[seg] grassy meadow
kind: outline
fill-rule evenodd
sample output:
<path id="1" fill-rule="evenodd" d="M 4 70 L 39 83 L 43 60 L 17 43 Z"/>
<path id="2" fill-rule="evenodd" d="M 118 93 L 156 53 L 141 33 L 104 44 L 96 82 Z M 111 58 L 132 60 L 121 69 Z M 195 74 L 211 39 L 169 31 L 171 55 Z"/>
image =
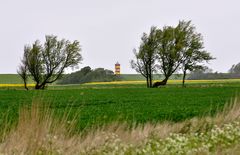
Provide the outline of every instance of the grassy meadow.
<path id="1" fill-rule="evenodd" d="M 170 80 L 168 86 L 157 89 L 146 89 L 144 81 L 131 81 L 109 82 L 91 83 L 80 85 L 59 85 L 49 86 L 45 91 L 37 91 L 33 90 L 29 91 L 25 91 L 21 86 L 16 84 L 16 88 L 12 83 L 11 85 L 3 84 L 0 90 L 0 114 L 3 114 L 7 112 L 11 114 L 11 119 L 16 120 L 18 113 L 17 109 L 22 105 L 30 105 L 35 100 L 40 100 L 37 102 L 42 102 L 50 104 L 53 109 L 60 115 L 64 113 L 66 109 L 70 109 L 70 115 L 74 116 L 75 113 L 80 113 L 78 120 L 78 129 L 82 130 L 86 128 L 107 124 L 118 121 L 121 122 L 126 122 L 130 124 L 137 123 L 135 124 L 154 123 L 166 121 L 178 122 L 198 116 L 209 115 L 214 115 L 217 111 L 222 109 L 226 103 L 236 96 L 240 90 L 240 80 L 235 80 L 187 81 L 187 87 L 182 89 L 180 80 Z"/>
<path id="2" fill-rule="evenodd" d="M 236 136 L 228 143 L 234 144 L 238 144 L 239 128 L 238 121 L 240 108 L 234 108 L 234 118 L 230 119 L 219 124 L 218 115 L 222 117 L 224 111 L 224 107 L 230 103 L 238 104 L 240 102 L 232 100 L 238 97 L 240 90 L 240 80 L 236 79 L 232 80 L 186 80 L 186 88 L 182 88 L 181 84 L 181 80 L 170 80 L 168 85 L 164 87 L 153 89 L 149 89 L 145 88 L 145 82 L 136 80 L 129 81 L 107 82 L 90 83 L 79 85 L 54 85 L 48 86 L 46 90 L 42 90 L 38 91 L 34 90 L 26 91 L 18 84 L 8 83 L 0 84 L 0 124 L 2 127 L 0 133 L 3 144 L 0 147 L 0 153 L 2 147 L 6 145 L 4 142 L 8 140 L 16 141 L 12 133 L 18 134 L 22 128 L 21 123 L 29 128 L 40 125 L 37 123 L 45 120 L 42 125 L 48 127 L 49 131 L 45 131 L 49 136 L 51 143 L 55 143 L 54 141 L 59 139 L 75 142 L 68 138 L 72 136 L 81 141 L 81 144 L 74 144 L 85 150 L 81 153 L 93 152 L 90 154 L 101 154 L 104 152 L 110 153 L 116 150 L 116 154 L 125 151 L 124 154 L 135 154 L 133 153 L 144 154 L 162 150 L 164 145 L 174 141 L 179 144 L 179 138 L 184 140 L 191 139 L 185 143 L 190 148 L 200 147 L 203 151 L 212 152 L 221 151 L 214 146 L 219 144 L 222 140 L 220 134 L 220 139 L 215 143 L 213 147 L 202 148 L 204 135 L 211 141 L 212 130 L 224 132 L 228 132 L 226 125 L 230 124 L 231 128 L 236 128 L 236 130 L 230 132 Z M 40 149 L 38 146 L 26 146 L 25 154 L 28 150 L 39 151 L 32 154 L 46 154 L 46 151 L 52 150 L 54 154 L 73 154 L 63 150 L 58 151 L 54 148 L 49 148 L 51 144 L 46 144 L 44 139 Z M 125 135 L 132 137 L 131 145 L 124 140 Z M 141 144 L 134 142 L 133 137 L 138 136 L 142 140 Z M 67 128 L 66 131 L 51 130 L 54 125 L 58 128 Z M 204 134 L 198 139 L 194 139 L 192 134 Z M 91 138 L 95 140 L 94 145 L 88 148 Z M 63 126 L 59 127 L 54 121 L 60 121 Z M 196 146 L 190 146 L 191 140 L 196 142 Z M 52 136 L 50 132 L 57 132 L 57 137 Z M 159 134 L 163 129 L 168 131 L 164 134 Z M 97 140 L 96 136 L 100 136 L 102 141 Z M 9 149 L 4 151 L 7 152 L 13 149 L 8 145 Z M 15 145 L 20 145 L 17 151 L 24 147 L 19 144 Z M 59 136 L 58 134 L 64 134 L 64 137 Z M 31 121 L 27 126 L 26 121 Z M 208 146 L 208 141 L 203 143 Z M 179 149 L 174 147 L 174 152 Z M 21 109 L 25 109 L 23 114 Z M 199 126 L 205 127 L 203 130 Z M 181 154 L 186 154 L 186 150 Z M 48 107 L 46 111 L 44 107 Z M 33 120 L 36 124 L 32 124 Z M 59 145 L 55 147 L 63 147 Z M 179 153 L 175 152 L 173 154 Z"/>

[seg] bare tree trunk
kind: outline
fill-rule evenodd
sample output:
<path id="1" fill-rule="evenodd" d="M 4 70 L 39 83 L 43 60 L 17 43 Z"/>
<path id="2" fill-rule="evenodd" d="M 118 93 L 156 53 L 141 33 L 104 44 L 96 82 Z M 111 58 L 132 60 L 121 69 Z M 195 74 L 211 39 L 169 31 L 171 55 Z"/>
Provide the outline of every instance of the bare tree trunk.
<path id="1" fill-rule="evenodd" d="M 152 88 L 152 70 L 150 65 L 149 68 L 149 87 Z"/>
<path id="2" fill-rule="evenodd" d="M 153 88 L 157 88 L 157 87 L 166 85 L 169 78 L 169 76 L 166 76 L 168 77 L 164 77 L 166 78 L 160 82 L 156 82 L 153 84 Z"/>
<path id="3" fill-rule="evenodd" d="M 37 83 L 35 86 L 35 89 L 40 89 L 39 85 Z"/>
<path id="4" fill-rule="evenodd" d="M 29 90 L 27 86 L 27 83 L 24 79 L 24 88 L 27 90 Z"/>
<path id="5" fill-rule="evenodd" d="M 165 77 L 165 79 L 160 82 L 160 85 L 166 85 L 169 78 L 170 77 Z"/>
<path id="6" fill-rule="evenodd" d="M 146 80 L 147 84 L 147 88 L 149 88 L 149 76 L 147 74 Z"/>
<path id="7" fill-rule="evenodd" d="M 42 89 L 42 88 L 41 84 L 37 83 L 36 82 L 35 89 L 37 90 Z"/>
<path id="8" fill-rule="evenodd" d="M 38 82 L 35 86 L 36 91 L 37 90 L 42 89 L 45 89 L 45 87 L 47 83 L 45 82 L 40 84 Z"/>
<path id="9" fill-rule="evenodd" d="M 150 72 L 149 79 L 149 87 L 152 88 L 152 74 Z"/>
<path id="10" fill-rule="evenodd" d="M 185 71 L 184 69 L 183 74 L 182 87 L 185 87 L 185 83 L 186 73 L 186 69 Z"/>

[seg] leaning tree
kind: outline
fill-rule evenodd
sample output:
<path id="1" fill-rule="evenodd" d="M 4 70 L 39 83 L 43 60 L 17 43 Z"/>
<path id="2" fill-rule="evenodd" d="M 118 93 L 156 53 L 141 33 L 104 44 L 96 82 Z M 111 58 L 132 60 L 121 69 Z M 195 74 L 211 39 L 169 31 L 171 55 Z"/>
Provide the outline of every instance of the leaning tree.
<path id="1" fill-rule="evenodd" d="M 239 63 L 235 65 L 232 65 L 232 66 L 228 72 L 232 74 L 240 74 L 240 63 Z"/>
<path id="2" fill-rule="evenodd" d="M 158 47 L 157 52 L 159 63 L 160 72 L 162 72 L 164 76 L 164 79 L 160 82 L 158 82 L 154 83 L 153 87 L 157 87 L 161 85 L 166 85 L 168 80 L 173 73 L 177 70 L 178 70 L 180 65 L 181 65 L 183 58 L 182 50 L 183 48 L 183 36 L 184 38 L 183 32 L 179 31 L 180 30 L 176 28 L 171 26 L 167 26 L 162 29 L 163 30 L 159 29 L 157 34 L 158 38 Z"/>
<path id="3" fill-rule="evenodd" d="M 149 34 L 143 33 L 143 35 L 141 39 L 141 43 L 138 52 L 135 48 L 133 51 L 135 56 L 135 59 L 130 62 L 131 63 L 131 67 L 137 71 L 135 72 L 137 72 L 143 75 L 146 79 L 147 87 L 150 88 L 152 87 L 153 75 L 156 69 L 156 52 L 158 44 L 157 39 L 157 34 L 156 36 L 157 30 L 157 28 L 156 27 L 152 27 Z"/>
<path id="4" fill-rule="evenodd" d="M 182 39 L 183 46 L 182 50 L 183 58 L 181 66 L 183 72 L 183 76 L 182 85 L 184 87 L 187 71 L 191 71 L 205 68 L 204 62 L 207 62 L 214 59 L 209 52 L 205 51 L 204 48 L 202 36 L 201 34 L 196 32 L 196 28 L 192 25 L 191 26 L 191 21 L 180 21 L 177 27 L 182 33 L 183 35 L 183 41 Z"/>
<path id="5" fill-rule="evenodd" d="M 56 36 L 45 36 L 45 42 L 42 46 L 39 41 L 35 41 L 32 45 L 26 45 L 24 48 L 24 54 L 20 65 L 18 71 L 18 73 L 24 81 L 25 87 L 27 89 L 26 85 L 28 77 L 31 77 L 35 83 L 35 89 L 44 89 L 47 84 L 52 83 L 61 78 L 63 73 L 65 69 L 69 67 L 73 67 L 78 65 L 82 59 L 80 52 L 81 50 L 79 42 L 77 41 L 70 42 L 70 41 L 64 39 L 58 40 Z"/>
<path id="6" fill-rule="evenodd" d="M 195 69 L 200 69 L 204 66 L 203 62 L 204 62 L 214 59 L 208 52 L 204 50 L 203 42 L 201 34 L 196 32 L 195 27 L 191 25 L 191 21 L 180 21 L 176 27 L 168 26 L 164 27 L 163 30 L 159 29 L 157 34 L 158 38 L 158 48 L 157 53 L 160 67 L 160 71 L 164 74 L 164 78 L 161 82 L 157 82 L 152 86 L 156 87 L 167 84 L 167 82 L 171 75 L 181 68 L 183 71 L 183 87 L 185 80 L 186 74 L 188 70 L 191 71 Z"/>
<path id="7" fill-rule="evenodd" d="M 26 64 L 25 66 L 27 59 L 26 61 L 26 54 L 28 53 L 24 52 L 24 55 L 22 60 L 21 61 L 22 64 L 20 65 L 17 71 L 17 72 L 22 79 L 23 80 L 25 89 L 28 90 L 27 84 L 28 80 L 27 68 Z"/>

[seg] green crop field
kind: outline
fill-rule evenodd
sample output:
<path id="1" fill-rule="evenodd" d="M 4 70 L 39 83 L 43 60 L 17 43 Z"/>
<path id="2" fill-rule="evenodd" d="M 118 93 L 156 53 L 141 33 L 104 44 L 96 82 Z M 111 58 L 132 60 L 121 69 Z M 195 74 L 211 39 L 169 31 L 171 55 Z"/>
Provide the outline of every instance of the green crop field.
<path id="1" fill-rule="evenodd" d="M 22 83 L 22 81 L 20 77 L 18 76 L 20 75 L 14 74 L 0 74 L 0 84 L 18 84 Z M 146 79 L 141 75 L 139 74 L 121 74 L 123 75 L 119 75 L 121 76 L 121 80 L 126 81 L 141 81 Z M 181 77 L 183 76 L 175 74 L 177 75 L 173 75 L 170 79 L 181 79 Z M 160 75 L 154 75 L 154 79 L 157 80 L 164 78 Z M 29 83 L 33 83 L 33 82 L 30 78 L 28 82 Z"/>
<path id="2" fill-rule="evenodd" d="M 0 74 L 0 84 L 17 84 L 22 83 L 21 78 L 16 74 Z"/>
<path id="3" fill-rule="evenodd" d="M 18 74 L 0 74 L 0 84 L 19 84 L 23 83 L 22 80 Z M 32 83 L 33 82 L 30 78 L 28 82 L 28 83 Z"/>
<path id="4" fill-rule="evenodd" d="M 8 113 L 10 120 L 16 120 L 18 115 L 18 110 L 21 105 L 27 105 L 33 102 L 39 102 L 43 104 L 47 103 L 51 105 L 51 108 L 55 110 L 57 114 L 62 114 L 68 110 L 73 117 L 78 112 L 78 128 L 82 129 L 86 127 L 102 125 L 108 123 L 117 121 L 130 123 L 143 123 L 150 122 L 154 123 L 167 120 L 176 122 L 191 118 L 195 116 L 211 115 L 221 108 L 233 98 L 237 95 L 240 89 L 240 82 L 237 80 L 227 80 L 219 82 L 204 82 L 191 84 L 187 84 L 187 88 L 182 88 L 180 84 L 171 84 L 165 87 L 156 89 L 146 89 L 144 83 L 140 84 L 89 84 L 81 85 L 59 86 L 49 86 L 47 90 L 41 91 L 37 91 L 33 90 L 27 91 L 17 88 L 0 89 L 0 114 L 3 115 Z"/>

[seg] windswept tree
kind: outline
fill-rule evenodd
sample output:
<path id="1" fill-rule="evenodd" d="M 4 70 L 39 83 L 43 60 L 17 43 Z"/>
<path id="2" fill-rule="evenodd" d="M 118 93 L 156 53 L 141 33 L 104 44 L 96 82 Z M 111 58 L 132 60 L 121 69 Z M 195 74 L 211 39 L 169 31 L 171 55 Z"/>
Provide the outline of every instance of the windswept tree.
<path id="1" fill-rule="evenodd" d="M 162 72 L 165 77 L 161 82 L 154 83 L 154 87 L 167 84 L 167 82 L 171 75 L 181 68 L 182 68 L 183 72 L 183 87 L 184 85 L 187 71 L 191 71 L 195 69 L 200 69 L 204 67 L 203 63 L 208 61 L 214 59 L 208 52 L 204 50 L 203 42 L 201 34 L 196 32 L 195 27 L 191 25 L 191 21 L 180 21 L 176 27 L 168 26 L 164 27 L 163 30 L 159 29 L 157 33 L 158 39 L 158 46 L 157 53 L 160 67 L 160 71 Z"/>
<path id="2" fill-rule="evenodd" d="M 25 89 L 28 90 L 27 84 L 28 80 L 28 75 L 27 66 L 22 64 L 26 64 L 26 60 L 27 56 L 25 56 L 26 53 L 24 51 L 24 55 L 23 59 L 21 61 L 22 65 L 20 65 L 17 71 L 17 72 L 22 79 L 23 80 Z"/>
<path id="3" fill-rule="evenodd" d="M 240 63 L 239 63 L 235 65 L 232 65 L 232 66 L 229 71 L 229 73 L 234 74 L 240 74 Z"/>
<path id="4" fill-rule="evenodd" d="M 150 88 L 152 87 L 153 83 L 153 74 L 156 70 L 156 52 L 158 44 L 157 39 L 157 34 L 156 36 L 157 31 L 156 27 L 152 27 L 150 31 L 150 34 L 143 33 L 143 35 L 141 39 L 141 43 L 139 48 L 138 51 L 135 48 L 133 51 L 135 56 L 135 60 L 131 60 L 131 67 L 141 74 L 146 78 L 147 87 Z"/>
<path id="5" fill-rule="evenodd" d="M 22 77 L 23 81 L 27 81 L 28 74 L 35 82 L 35 89 L 44 89 L 47 84 L 52 83 L 61 78 L 63 73 L 66 68 L 71 67 L 77 66 L 82 59 L 80 52 L 81 50 L 80 45 L 78 41 L 71 42 L 67 40 L 61 39 L 63 40 L 58 40 L 56 36 L 46 36 L 46 41 L 42 46 L 39 41 L 35 41 L 32 45 L 26 45 L 24 48 L 24 53 L 22 61 L 20 66 L 18 70 L 19 75 Z"/>
<path id="6" fill-rule="evenodd" d="M 204 62 L 207 62 L 213 59 L 214 59 L 211 55 L 211 54 L 204 50 L 203 40 L 201 34 L 196 32 L 196 28 L 192 25 L 191 26 L 191 21 L 186 21 L 188 22 L 182 21 L 181 20 L 176 28 L 177 29 L 182 32 L 183 37 L 182 38 L 182 47 L 183 47 L 181 52 L 183 56 L 182 64 L 181 66 L 183 73 L 182 87 L 183 85 L 184 87 L 187 71 L 199 70 L 204 69 L 205 65 L 204 66 Z"/>
<path id="7" fill-rule="evenodd" d="M 159 62 L 160 70 L 163 74 L 164 75 L 164 79 L 160 82 L 158 82 L 154 83 L 154 87 L 157 87 L 161 85 L 166 85 L 168 80 L 173 73 L 178 69 L 181 64 L 183 60 L 183 56 L 182 52 L 183 46 L 183 39 L 184 35 L 182 31 L 181 31 L 177 28 L 169 26 L 167 26 L 162 29 L 163 30 L 159 29 L 157 34 L 158 38 L 158 46 L 157 53 Z"/>

